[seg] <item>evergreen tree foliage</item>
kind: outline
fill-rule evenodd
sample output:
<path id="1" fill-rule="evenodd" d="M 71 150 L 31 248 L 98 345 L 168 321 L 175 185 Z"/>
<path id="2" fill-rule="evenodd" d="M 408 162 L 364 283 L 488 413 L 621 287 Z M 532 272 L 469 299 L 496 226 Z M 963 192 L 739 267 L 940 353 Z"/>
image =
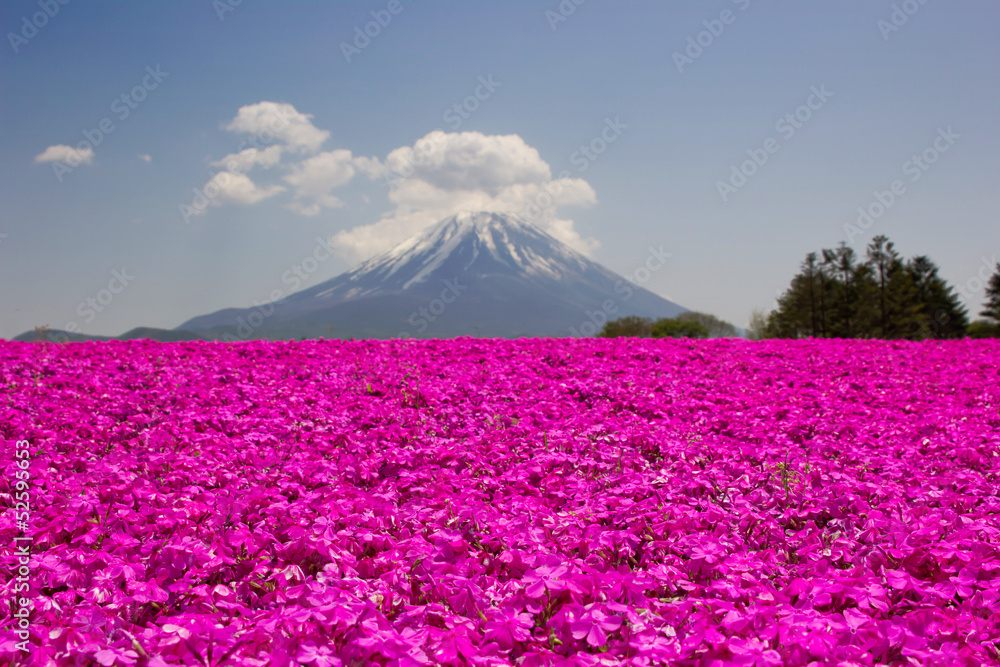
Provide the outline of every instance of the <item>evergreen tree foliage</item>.
<path id="1" fill-rule="evenodd" d="M 652 328 L 652 337 L 657 338 L 690 338 L 705 339 L 709 337 L 709 329 L 699 322 L 688 320 L 682 320 L 678 318 L 661 318 L 654 322 Z"/>
<path id="2" fill-rule="evenodd" d="M 651 337 L 653 324 L 652 319 L 635 316 L 628 316 L 614 320 L 610 320 L 605 323 L 598 337 L 612 338 L 621 337 Z"/>
<path id="3" fill-rule="evenodd" d="M 1000 327 L 1000 263 L 997 263 L 995 272 L 989 279 L 986 289 L 986 294 L 987 300 L 984 305 L 984 309 L 978 314 Z"/>
<path id="4" fill-rule="evenodd" d="M 983 319 L 979 319 L 972 322 L 967 329 L 967 333 L 968 337 L 977 339 L 986 338 L 996 338 L 1000 337 L 1000 326 L 989 320 Z"/>
<path id="5" fill-rule="evenodd" d="M 938 275 L 938 268 L 925 256 L 918 256 L 909 261 L 906 266 L 917 293 L 917 303 L 921 306 L 919 314 L 919 323 L 915 339 L 933 338 L 963 338 L 969 323 L 965 308 L 961 305 L 958 295 Z"/>
<path id="6" fill-rule="evenodd" d="M 762 336 L 775 338 L 825 337 L 901 339 L 955 338 L 964 336 L 969 325 L 967 314 L 954 291 L 938 274 L 938 269 L 929 258 L 921 255 L 905 262 L 886 236 L 875 236 L 867 248 L 864 258 L 860 259 L 852 248 L 843 243 L 835 249 L 807 254 L 790 286 L 778 299 L 778 307 L 767 315 Z"/>

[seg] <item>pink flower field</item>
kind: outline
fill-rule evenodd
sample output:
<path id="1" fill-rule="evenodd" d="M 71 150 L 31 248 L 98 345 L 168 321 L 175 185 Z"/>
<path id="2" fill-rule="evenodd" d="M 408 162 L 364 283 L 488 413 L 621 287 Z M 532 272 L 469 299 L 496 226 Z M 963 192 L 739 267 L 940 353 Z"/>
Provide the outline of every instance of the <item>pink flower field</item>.
<path id="1" fill-rule="evenodd" d="M 316 667 L 376 665 L 983 665 L 1000 663 L 1000 347 L 997 341 L 924 342 L 574 339 L 464 340 L 444 341 L 0 344 L 0 434 L 4 455 L 0 663 L 48 665 L 303 665 Z"/>

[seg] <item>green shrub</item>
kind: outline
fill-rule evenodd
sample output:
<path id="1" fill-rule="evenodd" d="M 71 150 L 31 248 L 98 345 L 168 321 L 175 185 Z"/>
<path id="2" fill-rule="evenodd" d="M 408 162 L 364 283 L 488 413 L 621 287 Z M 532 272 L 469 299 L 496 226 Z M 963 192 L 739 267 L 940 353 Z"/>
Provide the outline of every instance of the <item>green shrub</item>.
<path id="1" fill-rule="evenodd" d="M 635 316 L 629 316 L 606 322 L 598 336 L 607 338 L 626 337 L 650 337 L 652 334 L 652 328 L 653 324 L 652 319 Z"/>
<path id="2" fill-rule="evenodd" d="M 988 338 L 996 338 L 1000 337 L 1000 325 L 997 325 L 987 320 L 980 319 L 971 323 L 967 329 L 966 333 L 969 338 L 979 339 Z"/>
<path id="3" fill-rule="evenodd" d="M 652 328 L 652 337 L 657 338 L 690 338 L 705 339 L 709 337 L 709 332 L 708 328 L 699 322 L 674 318 L 662 318 L 653 323 Z"/>

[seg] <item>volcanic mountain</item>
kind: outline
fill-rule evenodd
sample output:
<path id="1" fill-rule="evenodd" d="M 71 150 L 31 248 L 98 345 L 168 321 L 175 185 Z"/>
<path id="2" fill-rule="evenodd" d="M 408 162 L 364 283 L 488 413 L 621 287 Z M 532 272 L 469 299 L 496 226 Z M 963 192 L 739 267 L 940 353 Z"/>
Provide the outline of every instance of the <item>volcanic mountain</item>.
<path id="1" fill-rule="evenodd" d="M 585 323 L 624 316 L 673 317 L 686 309 L 628 281 L 623 277 L 594 262 L 521 218 L 497 213 L 476 212 L 457 214 L 326 282 L 292 294 L 272 304 L 246 309 L 228 309 L 191 319 L 178 328 L 206 337 L 223 339 L 324 337 L 449 337 L 463 335 L 494 337 L 593 335 L 595 325 Z"/>

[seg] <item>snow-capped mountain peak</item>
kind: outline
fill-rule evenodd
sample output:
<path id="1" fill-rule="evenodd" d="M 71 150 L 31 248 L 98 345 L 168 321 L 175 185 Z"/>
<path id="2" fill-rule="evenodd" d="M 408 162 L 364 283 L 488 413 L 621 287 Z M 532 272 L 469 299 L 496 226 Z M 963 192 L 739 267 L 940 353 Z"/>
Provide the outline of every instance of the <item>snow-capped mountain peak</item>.
<path id="1" fill-rule="evenodd" d="M 510 273 L 558 280 L 587 269 L 593 263 L 531 224 L 515 216 L 488 212 L 463 212 L 445 219 L 424 232 L 402 242 L 351 270 L 345 276 L 353 286 L 363 288 L 353 292 L 352 298 L 370 294 L 369 287 L 381 289 L 409 290 L 429 281 L 440 271 L 481 276 L 499 273 Z M 317 289 L 315 296 L 322 299 L 335 298 L 345 292 L 330 284 L 326 289 Z"/>
<path id="2" fill-rule="evenodd" d="M 421 335 L 568 335 L 599 310 L 607 318 L 634 314 L 644 316 L 673 316 L 685 309 L 627 280 L 593 261 L 523 219 L 507 214 L 488 212 L 464 212 L 452 216 L 330 280 L 290 295 L 275 304 L 273 312 L 254 335 L 364 335 L 368 336 Z M 194 319 L 181 326 L 198 331 L 230 326 L 234 316 L 243 316 L 242 310 L 229 309 Z"/>

